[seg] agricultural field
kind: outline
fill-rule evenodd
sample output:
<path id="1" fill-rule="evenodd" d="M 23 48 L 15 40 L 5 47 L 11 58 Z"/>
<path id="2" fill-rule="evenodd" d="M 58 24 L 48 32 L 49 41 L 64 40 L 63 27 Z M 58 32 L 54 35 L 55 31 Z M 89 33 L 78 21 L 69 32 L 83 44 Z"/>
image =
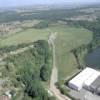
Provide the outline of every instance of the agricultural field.
<path id="1" fill-rule="evenodd" d="M 48 31 L 45 29 L 40 30 L 42 29 L 30 29 L 26 30 L 22 32 L 20 32 L 14 35 L 8 37 L 2 40 L 1 38 L 1 46 L 14 45 L 20 44 L 23 43 L 33 42 L 40 39 L 47 39 L 48 35 Z"/>
<path id="2" fill-rule="evenodd" d="M 27 20 L 23 21 L 22 22 L 20 21 L 16 21 L 4 23 L 0 23 L 0 38 L 4 38 L 9 36 L 10 37 L 12 35 L 22 32 L 27 29 L 29 29 L 33 27 L 41 21 L 39 20 Z"/>

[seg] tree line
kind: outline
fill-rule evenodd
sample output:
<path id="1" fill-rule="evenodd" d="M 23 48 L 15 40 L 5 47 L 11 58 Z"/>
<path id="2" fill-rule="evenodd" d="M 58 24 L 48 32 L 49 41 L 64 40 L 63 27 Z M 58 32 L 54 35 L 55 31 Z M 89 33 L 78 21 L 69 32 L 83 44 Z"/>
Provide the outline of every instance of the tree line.
<path id="1" fill-rule="evenodd" d="M 16 88 L 22 85 L 20 84 L 23 84 L 23 87 L 21 87 L 23 90 L 25 96 L 27 96 L 27 98 L 32 98 L 30 99 L 32 100 L 53 100 L 51 99 L 55 100 L 55 98 L 54 97 L 50 97 L 42 84 L 43 81 L 46 82 L 50 80 L 51 71 L 52 67 L 51 68 L 52 64 L 52 51 L 50 50 L 48 42 L 44 40 L 39 40 L 33 43 L 34 44 L 34 48 L 29 49 L 31 50 L 26 51 L 21 54 L 20 54 L 6 58 L 7 65 L 6 70 L 8 70 L 8 75 L 6 76 L 10 76 L 11 80 L 12 78 L 12 83 Z M 10 63 L 13 63 L 13 66 L 14 68 L 11 67 Z M 29 99 L 27 99 L 27 100 L 31 100 Z"/>
<path id="2" fill-rule="evenodd" d="M 80 27 L 80 26 L 85 28 L 93 32 L 93 37 L 92 41 L 88 44 L 86 45 L 82 45 L 77 48 L 76 48 L 70 51 L 72 52 L 73 52 L 73 53 L 75 56 L 77 60 L 79 67 L 79 68 L 83 68 L 85 67 L 81 65 L 80 58 L 80 56 L 84 51 L 88 51 L 87 52 L 87 53 L 85 52 L 84 56 L 85 55 L 86 55 L 89 51 L 90 52 L 96 48 L 100 46 L 100 19 L 98 18 L 97 20 L 93 22 L 83 21 L 69 21 L 69 24 L 73 25 L 71 24 L 78 26 L 76 27 Z"/>

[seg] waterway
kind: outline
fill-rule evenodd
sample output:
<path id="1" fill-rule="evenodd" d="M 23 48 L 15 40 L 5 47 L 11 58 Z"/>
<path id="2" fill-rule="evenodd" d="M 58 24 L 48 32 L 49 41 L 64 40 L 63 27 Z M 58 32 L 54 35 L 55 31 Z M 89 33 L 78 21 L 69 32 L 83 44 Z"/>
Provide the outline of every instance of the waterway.
<path id="1" fill-rule="evenodd" d="M 86 66 L 98 69 L 100 69 L 100 47 L 97 48 L 92 51 L 93 52 L 88 53 L 85 57 L 85 62 Z"/>

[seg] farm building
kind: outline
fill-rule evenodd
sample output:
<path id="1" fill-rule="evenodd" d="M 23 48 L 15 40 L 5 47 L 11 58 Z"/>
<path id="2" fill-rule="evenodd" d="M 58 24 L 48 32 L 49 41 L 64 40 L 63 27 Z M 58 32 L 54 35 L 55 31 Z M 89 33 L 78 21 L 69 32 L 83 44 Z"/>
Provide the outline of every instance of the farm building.
<path id="1" fill-rule="evenodd" d="M 95 70 L 91 68 L 87 68 L 85 69 L 81 72 L 75 77 L 71 80 L 70 80 L 68 84 L 70 88 L 74 89 L 78 91 L 82 89 L 83 87 L 88 90 L 90 90 L 90 85 L 100 76 L 100 72 Z"/>

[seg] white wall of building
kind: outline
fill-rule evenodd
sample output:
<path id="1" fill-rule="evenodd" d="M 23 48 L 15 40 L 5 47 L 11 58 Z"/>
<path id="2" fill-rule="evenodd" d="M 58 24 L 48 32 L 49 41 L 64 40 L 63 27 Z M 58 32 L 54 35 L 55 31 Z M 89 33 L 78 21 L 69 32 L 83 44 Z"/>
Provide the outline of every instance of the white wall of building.
<path id="1" fill-rule="evenodd" d="M 87 68 L 85 69 L 81 72 L 75 77 L 71 80 L 70 80 L 68 85 L 70 85 L 68 86 L 78 91 L 82 89 L 83 85 L 86 87 L 89 87 L 92 82 L 100 75 L 100 72 L 97 71 L 91 68 Z"/>

